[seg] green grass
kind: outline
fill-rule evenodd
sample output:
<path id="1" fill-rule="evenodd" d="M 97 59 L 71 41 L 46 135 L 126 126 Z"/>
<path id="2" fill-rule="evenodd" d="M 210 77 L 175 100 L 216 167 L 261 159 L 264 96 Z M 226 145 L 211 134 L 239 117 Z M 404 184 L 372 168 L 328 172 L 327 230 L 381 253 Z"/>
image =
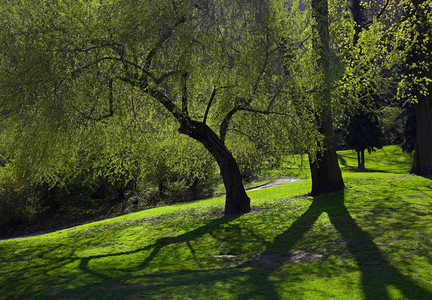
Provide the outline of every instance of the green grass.
<path id="1" fill-rule="evenodd" d="M 178 205 L 157 208 L 34 237 L 0 241 L 0 299 L 330 299 L 432 299 L 432 181 L 428 178 L 407 175 L 411 158 L 396 147 L 386 147 L 382 150 L 366 156 L 367 171 L 359 172 L 355 171 L 356 157 L 352 151 L 341 151 L 339 155 L 347 190 L 315 198 L 304 196 L 310 189 L 310 180 L 249 192 L 253 207 L 252 213 L 234 217 L 221 217 L 224 201 L 222 197 Z"/>

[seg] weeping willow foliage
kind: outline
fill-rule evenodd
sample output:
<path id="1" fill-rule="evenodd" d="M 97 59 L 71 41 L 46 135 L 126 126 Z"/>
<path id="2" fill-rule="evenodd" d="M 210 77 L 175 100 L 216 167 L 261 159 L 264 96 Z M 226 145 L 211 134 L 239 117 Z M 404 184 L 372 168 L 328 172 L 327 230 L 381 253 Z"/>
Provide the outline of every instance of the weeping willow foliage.
<path id="1" fill-rule="evenodd" d="M 92 181 L 102 176 L 123 186 L 133 179 L 154 177 L 161 165 L 157 157 L 164 157 L 167 167 L 187 178 L 204 178 L 209 159 L 202 147 L 188 139 L 174 137 L 175 122 L 188 118 L 206 123 L 233 147 L 247 137 L 250 144 L 247 152 L 258 152 L 260 161 L 270 154 L 312 152 L 319 136 L 314 132 L 309 113 L 312 109 L 299 89 L 308 84 L 308 68 L 296 69 L 292 64 L 293 59 L 308 63 L 307 52 L 302 50 L 309 31 L 281 16 L 284 5 L 279 1 L 232 1 L 214 0 L 176 1 L 122 0 L 86 1 L 53 0 L 49 1 L 2 1 L 1 17 L 1 32 L 0 83 L 2 154 L 23 180 L 35 183 L 47 182 L 51 185 L 64 185 L 75 178 Z M 294 37 L 293 46 L 283 42 Z M 189 155 L 188 162 L 177 158 Z M 307 133 L 309 138 L 300 138 Z"/>

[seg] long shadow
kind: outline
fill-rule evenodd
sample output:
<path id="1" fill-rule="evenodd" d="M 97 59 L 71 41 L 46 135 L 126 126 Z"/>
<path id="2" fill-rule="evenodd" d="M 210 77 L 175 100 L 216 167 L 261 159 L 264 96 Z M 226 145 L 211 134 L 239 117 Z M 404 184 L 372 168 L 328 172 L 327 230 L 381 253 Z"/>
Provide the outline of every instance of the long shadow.
<path id="1" fill-rule="evenodd" d="M 347 162 L 343 155 L 337 154 L 338 159 L 340 164 L 344 166 L 349 167 L 347 164 Z"/>
<path id="2" fill-rule="evenodd" d="M 222 227 L 240 216 L 238 215 L 234 216 L 225 216 L 211 221 L 200 227 L 180 235 L 172 237 L 162 237 L 152 244 L 147 246 L 130 251 L 112 253 L 83 257 L 79 257 L 80 261 L 79 268 L 85 272 L 101 278 L 109 278 L 109 276 L 99 273 L 89 267 L 90 261 L 97 259 L 124 255 L 128 255 L 150 250 L 152 251 L 150 253 L 138 267 L 139 269 L 143 269 L 149 266 L 150 263 L 156 258 L 158 254 L 163 248 L 173 244 L 182 243 L 186 243 L 186 244 L 191 252 L 193 258 L 199 265 L 199 261 L 195 256 L 195 251 L 191 243 L 193 241 L 197 240 L 198 238 L 207 234 L 217 238 L 213 233 Z M 237 228 L 229 228 L 232 230 L 241 229 Z"/>
<path id="3" fill-rule="evenodd" d="M 355 260 L 362 273 L 362 281 L 363 291 L 366 299 L 391 299 L 386 288 L 392 285 L 400 290 L 408 299 L 432 299 L 432 293 L 419 286 L 409 277 L 404 275 L 395 267 L 388 262 L 382 254 L 368 233 L 362 230 L 351 216 L 344 204 L 344 194 L 340 193 L 336 200 L 335 197 L 330 205 L 323 205 L 323 209 L 327 212 L 331 222 L 334 226 L 341 234 L 345 241 L 352 241 L 345 244 Z"/>
<path id="4" fill-rule="evenodd" d="M 255 273 L 261 273 L 261 289 L 264 285 L 267 290 L 266 299 L 281 299 L 270 277 L 273 273 L 281 269 L 282 265 L 290 259 L 289 253 L 293 248 L 312 227 L 320 215 L 326 211 L 332 224 L 340 233 L 350 253 L 355 260 L 361 273 L 362 286 L 365 299 L 390 299 L 390 295 L 388 294 L 387 287 L 392 285 L 400 290 L 404 296 L 410 299 L 432 299 L 432 293 L 429 291 L 419 286 L 410 278 L 404 275 L 385 258 L 369 234 L 361 229 L 349 213 L 344 203 L 344 192 L 333 193 L 331 197 L 316 197 L 308 210 L 293 223 L 288 230 L 275 238 L 272 244 L 268 246 L 261 256 L 264 257 L 274 255 L 282 250 L 286 254 L 278 257 L 279 259 L 276 264 L 263 273 L 260 265 L 255 266 L 251 271 L 249 280 L 253 282 L 253 277 Z M 254 291 L 242 295 L 237 299 L 243 299 L 252 296 Z"/>

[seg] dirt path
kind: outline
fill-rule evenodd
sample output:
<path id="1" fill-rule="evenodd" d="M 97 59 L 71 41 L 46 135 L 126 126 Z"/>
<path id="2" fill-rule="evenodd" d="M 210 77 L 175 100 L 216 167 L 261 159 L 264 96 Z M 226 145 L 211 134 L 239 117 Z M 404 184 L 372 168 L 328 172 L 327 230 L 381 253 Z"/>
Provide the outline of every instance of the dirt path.
<path id="1" fill-rule="evenodd" d="M 279 178 L 266 184 L 265 184 L 255 187 L 247 189 L 247 191 L 251 191 L 260 189 L 265 188 L 281 185 L 289 183 L 304 180 L 302 179 L 293 178 L 289 177 L 285 177 L 287 178 Z"/>

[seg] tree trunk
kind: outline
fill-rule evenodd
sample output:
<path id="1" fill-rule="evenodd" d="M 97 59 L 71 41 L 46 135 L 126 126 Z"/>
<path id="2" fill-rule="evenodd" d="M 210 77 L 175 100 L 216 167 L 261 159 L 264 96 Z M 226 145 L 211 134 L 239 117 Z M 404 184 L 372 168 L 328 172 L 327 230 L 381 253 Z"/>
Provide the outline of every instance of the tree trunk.
<path id="1" fill-rule="evenodd" d="M 316 196 L 325 193 L 341 190 L 344 188 L 344 184 L 337 157 L 334 145 L 334 138 L 333 123 L 331 103 L 331 94 L 329 89 L 331 85 L 329 35 L 328 22 L 328 5 L 327 0 L 312 0 L 312 16 L 314 20 L 313 37 L 313 49 L 317 56 L 317 72 L 322 78 L 322 85 L 323 91 L 315 94 L 315 100 L 319 109 L 317 113 L 316 118 L 318 125 L 318 130 L 324 137 L 322 148 L 317 154 L 315 160 L 310 159 L 310 165 L 312 181 L 312 188 L 311 195 Z"/>
<path id="2" fill-rule="evenodd" d="M 411 0 L 415 8 L 412 12 L 416 21 L 416 43 L 417 47 L 413 47 L 408 58 L 409 62 L 418 66 L 410 69 L 411 74 L 414 73 L 417 77 L 426 81 L 424 87 L 427 91 L 427 94 L 419 92 L 421 87 L 414 85 L 412 92 L 417 98 L 417 103 L 413 103 L 416 117 L 416 132 L 415 151 L 411 170 L 410 172 L 419 175 L 432 175 L 432 82 L 432 44 L 430 41 L 430 35 L 431 31 L 428 19 L 431 13 L 430 6 L 424 5 L 429 0 Z"/>
<path id="3" fill-rule="evenodd" d="M 312 187 L 311 196 L 317 196 L 321 194 L 342 190 L 344 189 L 344 184 L 335 149 L 333 143 L 333 133 L 328 132 L 328 128 L 325 134 L 326 130 L 320 130 L 321 134 L 325 135 L 324 146 L 323 144 L 324 149 L 318 152 L 315 160 L 310 160 L 310 165 L 312 181 Z M 332 123 L 326 125 L 332 130 Z"/>
<path id="4" fill-rule="evenodd" d="M 361 164 L 361 158 L 360 151 L 356 151 L 357 155 L 358 167 L 358 169 L 361 169 L 362 162 Z"/>
<path id="5" fill-rule="evenodd" d="M 419 175 L 432 175 L 432 95 L 427 97 L 423 97 L 419 99 L 418 103 L 414 104 L 414 107 L 416 115 L 416 128 L 417 126 L 416 135 L 415 150 L 413 160 L 412 167 L 410 172 Z"/>
<path id="6" fill-rule="evenodd" d="M 232 215 L 250 212 L 250 199 L 247 195 L 243 185 L 241 175 L 236 161 L 229 150 L 226 147 L 222 141 L 213 131 L 213 130 L 204 123 L 190 120 L 185 120 L 181 125 L 179 131 L 180 132 L 189 136 L 202 143 L 205 147 L 213 156 L 216 160 L 219 166 L 226 191 L 225 215 Z"/>
<path id="7" fill-rule="evenodd" d="M 363 149 L 364 150 L 360 150 L 356 151 L 357 155 L 358 165 L 358 169 L 361 170 L 365 170 L 365 161 L 364 154 L 365 150 Z"/>

